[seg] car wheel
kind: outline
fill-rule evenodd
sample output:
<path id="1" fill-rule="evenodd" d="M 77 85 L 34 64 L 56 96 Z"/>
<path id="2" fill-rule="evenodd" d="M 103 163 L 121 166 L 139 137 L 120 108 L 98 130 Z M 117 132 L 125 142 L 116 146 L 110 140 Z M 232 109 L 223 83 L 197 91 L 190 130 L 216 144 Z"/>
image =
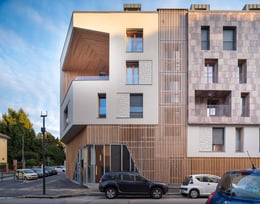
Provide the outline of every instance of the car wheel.
<path id="1" fill-rule="evenodd" d="M 155 199 L 160 199 L 162 196 L 163 192 L 161 188 L 156 187 L 152 189 L 151 192 L 151 197 Z"/>
<path id="2" fill-rule="evenodd" d="M 189 197 L 192 198 L 198 198 L 199 196 L 199 191 L 196 189 L 192 189 L 189 193 Z"/>
<path id="3" fill-rule="evenodd" d="M 107 189 L 106 187 L 105 194 L 108 199 L 112 199 L 116 197 L 117 197 L 117 190 L 113 187 L 108 187 Z"/>

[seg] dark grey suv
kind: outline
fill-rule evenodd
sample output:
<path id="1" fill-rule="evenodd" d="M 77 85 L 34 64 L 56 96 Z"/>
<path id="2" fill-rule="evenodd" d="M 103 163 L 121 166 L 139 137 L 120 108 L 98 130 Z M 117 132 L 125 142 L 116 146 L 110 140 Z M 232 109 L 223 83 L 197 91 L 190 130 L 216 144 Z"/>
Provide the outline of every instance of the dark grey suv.
<path id="1" fill-rule="evenodd" d="M 168 185 L 164 183 L 155 181 L 152 181 L 146 178 L 135 172 L 106 172 L 101 178 L 99 182 L 99 191 L 101 192 L 105 192 L 106 197 L 110 199 L 117 197 L 119 195 L 146 195 L 151 197 L 157 199 L 161 198 L 164 193 L 165 195 L 168 191 Z"/>

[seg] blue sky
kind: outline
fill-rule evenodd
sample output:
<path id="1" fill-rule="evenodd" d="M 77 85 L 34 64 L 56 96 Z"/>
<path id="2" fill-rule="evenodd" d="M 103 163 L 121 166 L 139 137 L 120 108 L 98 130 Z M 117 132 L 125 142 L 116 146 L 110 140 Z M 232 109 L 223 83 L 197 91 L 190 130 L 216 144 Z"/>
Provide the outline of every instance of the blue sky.
<path id="1" fill-rule="evenodd" d="M 210 0 L 206 1 L 200 0 L 121 0 L 0 0 L 0 98 L 0 115 L 6 113 L 9 107 L 15 110 L 22 108 L 28 114 L 36 133 L 40 132 L 42 124 L 41 112 L 45 114 L 47 110 L 46 127 L 47 131 L 52 133 L 54 136 L 59 137 L 59 128 L 60 80 L 60 57 L 71 16 L 73 11 L 123 11 L 123 3 L 142 3 L 142 11 L 156 11 L 157 8 L 190 8 L 190 5 L 199 3 L 210 4 L 211 10 L 241 10 L 246 3 L 260 3 L 259 0 L 233 0 L 229 1 L 215 0 Z"/>

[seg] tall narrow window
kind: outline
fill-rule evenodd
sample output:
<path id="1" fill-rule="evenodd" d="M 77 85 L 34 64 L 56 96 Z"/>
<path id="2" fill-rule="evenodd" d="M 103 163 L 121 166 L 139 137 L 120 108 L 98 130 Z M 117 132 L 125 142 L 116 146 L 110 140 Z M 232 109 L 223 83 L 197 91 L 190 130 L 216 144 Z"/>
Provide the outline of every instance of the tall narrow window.
<path id="1" fill-rule="evenodd" d="M 99 102 L 99 118 L 106 118 L 106 94 L 98 94 Z"/>
<path id="2" fill-rule="evenodd" d="M 225 149 L 225 141 L 224 128 L 213 128 L 212 131 L 213 129 L 212 136 L 213 136 L 212 141 L 212 151 L 219 152 L 223 152 Z"/>
<path id="3" fill-rule="evenodd" d="M 203 71 L 203 81 L 206 83 L 217 83 L 218 81 L 218 60 L 216 59 L 205 59 L 205 63 Z"/>
<path id="4" fill-rule="evenodd" d="M 143 52 L 143 29 L 128 29 L 126 30 L 127 42 L 127 52 Z"/>
<path id="5" fill-rule="evenodd" d="M 238 62 L 239 79 L 239 83 L 247 83 L 247 64 L 246 60 L 239 59 Z"/>
<path id="6" fill-rule="evenodd" d="M 235 149 L 236 147 L 236 152 L 243 152 L 243 128 L 236 128 L 236 145 Z"/>
<path id="7" fill-rule="evenodd" d="M 223 27 L 223 49 L 226 50 L 236 50 L 236 28 L 234 27 Z"/>
<path id="8" fill-rule="evenodd" d="M 139 84 L 139 63 L 137 62 L 126 62 L 126 76 L 127 84 Z"/>
<path id="9" fill-rule="evenodd" d="M 249 93 L 241 93 L 241 99 L 240 97 L 241 103 L 241 116 L 244 117 L 249 117 Z"/>
<path id="10" fill-rule="evenodd" d="M 143 94 L 130 94 L 130 117 L 133 118 L 142 118 L 143 116 Z"/>
<path id="11" fill-rule="evenodd" d="M 210 48 L 210 33 L 209 26 L 202 26 L 201 29 L 201 50 L 209 50 Z"/>

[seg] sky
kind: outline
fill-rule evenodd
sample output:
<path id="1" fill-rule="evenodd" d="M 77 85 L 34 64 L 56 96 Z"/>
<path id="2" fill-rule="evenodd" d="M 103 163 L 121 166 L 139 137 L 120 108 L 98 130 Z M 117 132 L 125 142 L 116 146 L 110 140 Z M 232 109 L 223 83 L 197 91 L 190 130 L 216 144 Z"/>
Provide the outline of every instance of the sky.
<path id="1" fill-rule="evenodd" d="M 36 133 L 40 132 L 42 125 L 42 119 L 41 114 L 47 114 L 45 121 L 46 130 L 56 137 L 60 137 L 60 112 L 60 58 L 71 17 L 73 11 L 123 11 L 123 3 L 140 3 L 142 6 L 142 11 L 155 11 L 159 8 L 185 8 L 189 9 L 191 4 L 210 4 L 210 10 L 242 10 L 245 4 L 249 4 L 260 3 L 260 0 L 178 0 L 0 0 L 0 119 L 2 119 L 2 114 L 8 113 L 8 107 L 17 111 L 21 108 L 27 113 L 30 120 Z"/>

